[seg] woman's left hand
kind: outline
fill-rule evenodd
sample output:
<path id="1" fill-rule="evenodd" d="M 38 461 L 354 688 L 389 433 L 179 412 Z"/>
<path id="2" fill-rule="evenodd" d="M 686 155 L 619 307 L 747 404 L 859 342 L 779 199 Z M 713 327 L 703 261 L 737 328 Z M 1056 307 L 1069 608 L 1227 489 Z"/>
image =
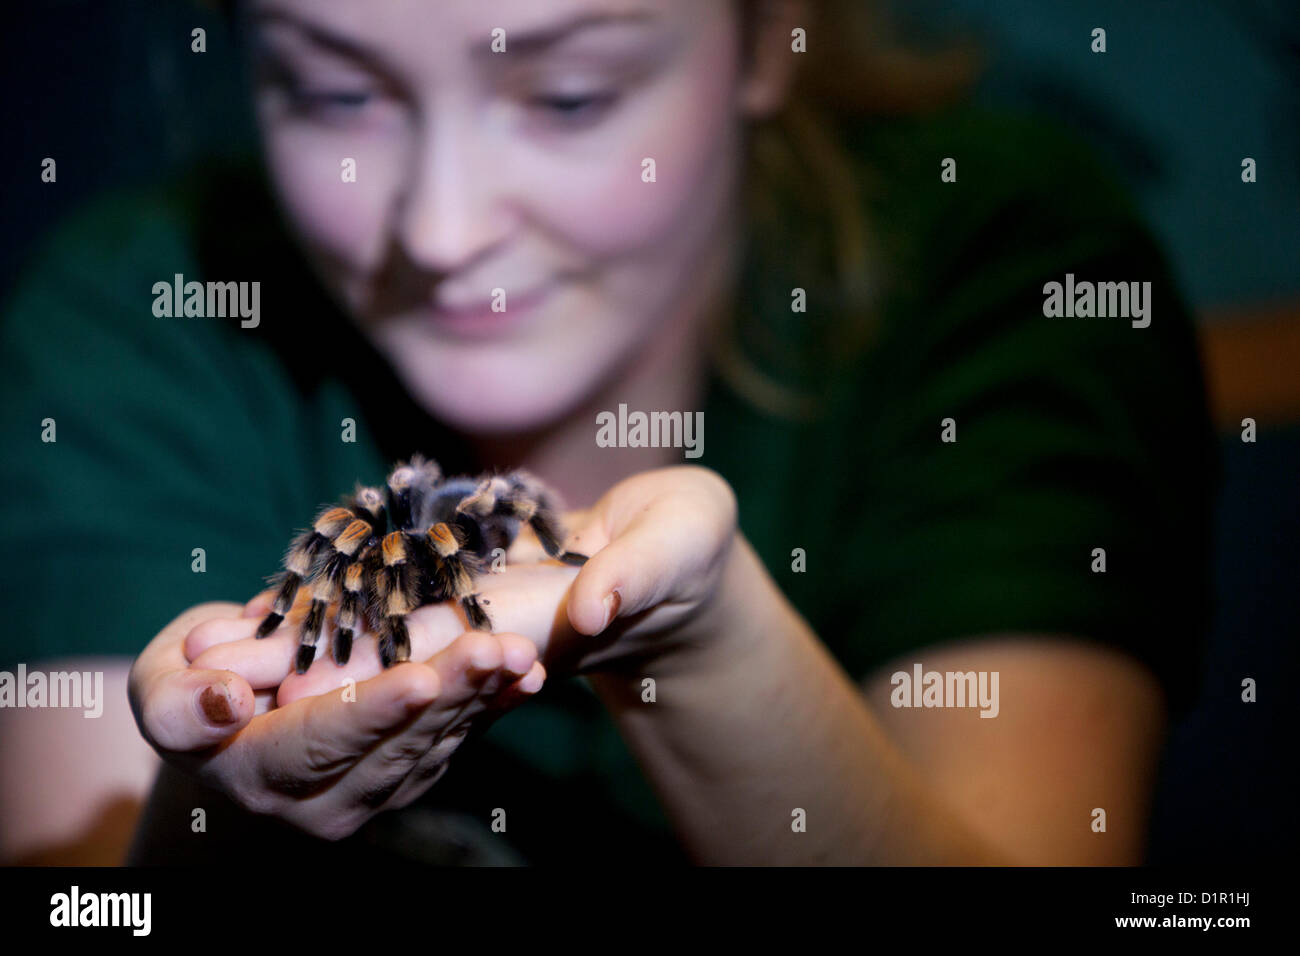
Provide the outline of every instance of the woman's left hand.
<path id="1" fill-rule="evenodd" d="M 573 634 L 547 648 L 548 667 L 580 673 L 642 666 L 651 661 L 664 662 L 707 647 L 718 632 L 728 587 L 735 588 L 735 576 L 726 573 L 735 560 L 739 539 L 736 498 L 728 483 L 712 469 L 685 465 L 650 470 L 620 481 L 596 503 L 571 539 L 571 549 L 593 555 L 576 577 L 568 594 L 567 611 Z"/>

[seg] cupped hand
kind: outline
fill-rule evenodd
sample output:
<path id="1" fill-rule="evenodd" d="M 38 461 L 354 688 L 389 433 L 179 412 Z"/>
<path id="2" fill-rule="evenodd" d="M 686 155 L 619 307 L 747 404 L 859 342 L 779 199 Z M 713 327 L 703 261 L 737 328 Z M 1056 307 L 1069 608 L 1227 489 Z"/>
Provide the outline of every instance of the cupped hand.
<path id="1" fill-rule="evenodd" d="M 276 705 L 274 687 L 264 674 L 242 674 L 187 656 L 186 645 L 203 646 L 213 632 L 234 625 L 257 626 L 238 604 L 204 604 L 187 611 L 166 627 L 133 663 L 129 684 L 130 701 L 141 732 L 162 758 L 191 773 L 251 812 L 276 816 L 313 835 L 329 839 L 347 837 L 377 812 L 407 805 L 432 786 L 463 739 L 538 691 L 546 677 L 534 644 L 518 634 L 465 633 L 446 642 L 421 663 L 414 659 L 369 677 Z M 279 678 L 291 672 L 287 659 Z"/>

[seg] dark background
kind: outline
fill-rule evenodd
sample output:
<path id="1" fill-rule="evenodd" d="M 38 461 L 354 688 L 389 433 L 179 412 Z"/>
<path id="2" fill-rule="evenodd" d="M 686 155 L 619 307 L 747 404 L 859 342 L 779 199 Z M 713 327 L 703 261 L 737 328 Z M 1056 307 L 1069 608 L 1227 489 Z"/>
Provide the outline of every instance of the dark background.
<path id="1" fill-rule="evenodd" d="M 904 35 L 922 46 L 955 35 L 977 37 L 990 58 L 975 99 L 1063 119 L 1085 135 L 1118 169 L 1162 241 L 1199 319 L 1226 476 L 1217 511 L 1216 612 L 1200 705 L 1174 728 L 1163 762 L 1149 850 L 1151 863 L 1244 862 L 1280 858 L 1293 845 L 1292 807 L 1283 805 L 1286 756 L 1281 726 L 1300 618 L 1300 171 L 1300 9 L 1294 0 L 1074 0 L 910 0 L 896 18 Z M 0 190 L 0 294 L 7 294 L 35 243 L 55 221 L 104 189 L 163 178 L 202 157 L 252 149 L 254 136 L 234 52 L 221 19 L 204 7 L 174 0 L 48 0 L 6 9 L 4 190 Z M 1240 419 L 1248 414 L 1261 424 L 1257 444 L 1240 442 Z M 1091 54 L 1088 35 L 1095 25 L 1107 28 L 1107 54 Z M 40 162 L 47 155 L 58 159 L 58 184 L 40 183 Z M 1240 701 L 1242 678 L 1257 680 L 1259 701 L 1249 705 Z M 207 53 L 190 53 L 190 30 L 207 28 Z M 1240 160 L 1256 158 L 1258 182 L 1240 182 Z"/>

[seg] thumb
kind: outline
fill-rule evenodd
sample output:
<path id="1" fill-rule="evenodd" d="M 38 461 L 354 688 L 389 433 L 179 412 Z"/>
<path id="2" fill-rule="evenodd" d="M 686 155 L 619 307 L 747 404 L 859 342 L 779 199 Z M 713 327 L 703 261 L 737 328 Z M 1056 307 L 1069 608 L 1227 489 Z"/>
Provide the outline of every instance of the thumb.
<path id="1" fill-rule="evenodd" d="M 737 507 L 734 493 L 724 478 L 711 470 L 697 466 L 673 466 L 635 475 L 619 483 L 598 503 L 589 525 L 597 539 L 607 536 L 608 542 L 591 556 L 572 583 L 568 605 L 569 622 L 579 634 L 597 635 L 619 617 L 627 617 L 670 600 L 693 606 L 713 585 L 717 563 L 734 538 L 737 527 Z"/>
<path id="2" fill-rule="evenodd" d="M 161 674 L 143 696 L 140 711 L 141 731 L 154 747 L 162 750 L 185 753 L 209 747 L 229 737 L 246 725 L 254 714 L 255 700 L 251 687 L 242 677 L 230 671 L 181 669 Z"/>
<path id="3" fill-rule="evenodd" d="M 571 586 L 568 603 L 568 619 L 578 634 L 598 635 L 615 620 L 654 606 L 669 597 L 683 570 L 680 560 L 682 548 L 681 530 L 652 507 L 644 512 L 610 542 L 594 554 L 583 566 Z"/>

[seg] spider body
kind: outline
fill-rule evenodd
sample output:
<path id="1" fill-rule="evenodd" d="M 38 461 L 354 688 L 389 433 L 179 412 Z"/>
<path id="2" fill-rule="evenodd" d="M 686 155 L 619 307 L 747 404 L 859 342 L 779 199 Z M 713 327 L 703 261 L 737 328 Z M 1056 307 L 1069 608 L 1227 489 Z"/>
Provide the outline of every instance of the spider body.
<path id="1" fill-rule="evenodd" d="M 300 626 L 300 642 L 294 669 L 303 674 L 315 658 L 316 647 L 331 607 L 335 607 L 334 661 L 347 664 L 356 632 L 367 626 L 377 634 L 379 654 L 384 668 L 410 657 L 410 641 L 404 618 L 416 608 L 445 600 L 457 600 L 473 629 L 491 630 L 491 621 L 474 586 L 496 549 L 506 550 L 527 523 L 549 556 L 579 566 L 587 557 L 562 550 L 563 533 L 553 505 L 553 496 L 538 479 L 522 470 L 496 475 L 443 477 L 437 463 L 414 455 L 409 463 L 401 463 L 389 474 L 384 492 L 361 486 L 343 504 L 322 508 L 311 528 L 296 536 L 285 557 L 272 610 L 260 624 L 255 636 L 265 638 L 279 627 L 303 588 L 310 592 L 311 602 Z"/>

